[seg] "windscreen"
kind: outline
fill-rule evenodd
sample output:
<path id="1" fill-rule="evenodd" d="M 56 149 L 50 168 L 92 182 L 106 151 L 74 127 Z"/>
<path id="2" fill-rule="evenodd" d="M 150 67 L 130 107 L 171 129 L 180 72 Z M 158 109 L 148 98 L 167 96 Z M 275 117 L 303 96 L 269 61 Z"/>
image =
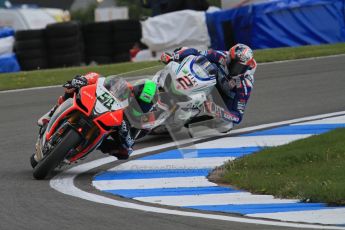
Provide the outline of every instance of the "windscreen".
<path id="1" fill-rule="evenodd" d="M 130 94 L 130 90 L 128 84 L 124 79 L 114 76 L 110 76 L 106 78 L 103 85 L 115 98 L 122 102 L 123 101 L 129 98 Z"/>
<path id="2" fill-rule="evenodd" d="M 210 62 L 209 62 L 207 58 L 203 56 L 197 56 L 195 60 L 192 67 L 192 70 L 196 76 L 199 80 L 208 80 L 212 79 L 216 76 L 217 72 L 217 68 Z"/>

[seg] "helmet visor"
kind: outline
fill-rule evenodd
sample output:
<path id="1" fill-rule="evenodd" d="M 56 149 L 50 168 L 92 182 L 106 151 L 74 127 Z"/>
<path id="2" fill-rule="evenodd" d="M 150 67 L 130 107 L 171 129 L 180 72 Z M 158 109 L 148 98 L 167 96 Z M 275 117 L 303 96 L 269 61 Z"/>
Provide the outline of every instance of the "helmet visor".
<path id="1" fill-rule="evenodd" d="M 143 88 L 141 94 L 140 92 L 139 98 L 140 100 L 146 103 L 151 103 L 156 93 L 156 83 L 150 80 L 146 80 Z"/>
<path id="2" fill-rule="evenodd" d="M 237 76 L 243 74 L 248 70 L 249 66 L 245 65 L 246 64 L 242 64 L 239 62 L 233 61 L 231 62 L 230 63 L 229 68 L 229 72 L 230 76 Z"/>

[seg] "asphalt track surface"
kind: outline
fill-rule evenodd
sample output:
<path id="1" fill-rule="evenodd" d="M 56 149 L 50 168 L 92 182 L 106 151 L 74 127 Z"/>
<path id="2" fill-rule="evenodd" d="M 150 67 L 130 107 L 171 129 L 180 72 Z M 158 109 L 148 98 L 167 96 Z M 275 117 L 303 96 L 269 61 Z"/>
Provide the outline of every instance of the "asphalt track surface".
<path id="1" fill-rule="evenodd" d="M 52 230 L 71 229 L 77 230 L 100 229 L 118 229 L 169 230 L 184 229 L 188 230 L 199 229 L 288 229 L 290 228 L 259 225 L 235 223 L 230 222 L 152 213 L 103 205 L 64 195 L 50 188 L 49 180 L 39 181 L 33 179 L 29 158 L 34 150 L 34 145 L 37 133 L 36 120 L 55 103 L 57 96 L 61 94 L 62 89 L 58 88 L 0 93 L 0 218 L 0 229 L 48 229 Z M 246 127 L 308 116 L 341 111 L 345 111 L 345 55 L 311 60 L 295 61 L 260 65 L 257 70 L 255 87 L 246 112 L 245 118 L 240 127 Z M 170 141 L 169 137 L 151 137 L 146 140 L 137 144 L 135 148 L 140 148 L 164 143 Z M 100 152 L 95 152 L 86 161 L 104 157 Z M 88 183 L 87 177 L 81 177 L 77 184 Z"/>

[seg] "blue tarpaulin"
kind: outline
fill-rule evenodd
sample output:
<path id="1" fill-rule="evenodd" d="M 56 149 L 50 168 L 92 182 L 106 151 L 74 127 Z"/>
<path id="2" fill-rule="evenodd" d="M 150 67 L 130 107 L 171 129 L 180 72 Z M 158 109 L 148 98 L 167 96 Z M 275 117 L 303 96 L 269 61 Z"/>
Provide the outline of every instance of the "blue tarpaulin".
<path id="1" fill-rule="evenodd" d="M 212 48 L 221 50 L 225 49 L 227 42 L 224 38 L 223 22 L 231 22 L 232 35 L 235 41 L 247 44 L 256 49 L 295 46 L 325 44 L 345 42 L 345 0 L 275 0 L 268 2 L 259 4 L 255 4 L 234 9 L 207 14 L 207 22 L 211 39 Z"/>
<path id="2" fill-rule="evenodd" d="M 1 55 L 0 56 L 0 73 L 15 72 L 16 72 L 20 71 L 20 67 L 15 54 L 11 53 L 6 53 Z M 11 28 L 7 27 L 4 27 L 0 28 L 0 40 L 12 36 L 14 36 L 14 30 Z M 11 47 L 11 51 L 7 51 L 10 52 L 12 52 L 12 48 Z M 1 46 L 1 42 L 0 44 Z"/>
<path id="3" fill-rule="evenodd" d="M 10 36 L 14 36 L 15 33 L 13 29 L 9 27 L 3 27 L 1 28 L 0 26 L 0 38 L 8 37 Z"/>
<path id="4" fill-rule="evenodd" d="M 15 72 L 16 72 L 20 71 L 20 67 L 15 55 L 16 54 L 6 54 L 4 55 L 0 55 L 0 73 Z"/>

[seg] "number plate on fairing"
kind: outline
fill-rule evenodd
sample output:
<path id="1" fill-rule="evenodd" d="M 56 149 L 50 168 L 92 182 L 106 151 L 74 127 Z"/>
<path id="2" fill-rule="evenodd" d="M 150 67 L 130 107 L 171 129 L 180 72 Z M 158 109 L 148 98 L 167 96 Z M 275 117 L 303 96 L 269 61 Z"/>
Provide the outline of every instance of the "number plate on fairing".
<path id="1" fill-rule="evenodd" d="M 101 78 L 98 80 L 96 92 L 97 100 L 94 110 L 98 113 L 101 114 L 109 111 L 113 111 L 123 109 L 128 106 L 128 100 L 121 102 L 118 100 L 113 96 L 111 94 L 103 85 L 105 78 Z"/>

